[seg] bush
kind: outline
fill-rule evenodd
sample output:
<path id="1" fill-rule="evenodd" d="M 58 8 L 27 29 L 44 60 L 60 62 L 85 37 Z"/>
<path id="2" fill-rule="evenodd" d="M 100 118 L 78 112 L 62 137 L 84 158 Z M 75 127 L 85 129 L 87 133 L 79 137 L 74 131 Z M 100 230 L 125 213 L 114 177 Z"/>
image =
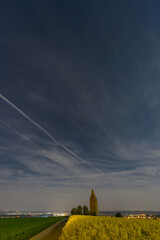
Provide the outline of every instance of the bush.
<path id="1" fill-rule="evenodd" d="M 122 217 L 122 214 L 120 212 L 116 212 L 118 213 L 114 216 L 117 217 Z"/>

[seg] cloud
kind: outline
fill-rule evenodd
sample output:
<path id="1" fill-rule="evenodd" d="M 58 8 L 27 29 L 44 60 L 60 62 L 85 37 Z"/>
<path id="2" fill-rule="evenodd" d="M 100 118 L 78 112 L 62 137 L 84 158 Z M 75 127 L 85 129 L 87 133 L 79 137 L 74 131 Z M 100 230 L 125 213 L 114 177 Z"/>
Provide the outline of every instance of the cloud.
<path id="1" fill-rule="evenodd" d="M 50 141 L 46 141 L 43 139 L 41 139 L 34 135 L 26 135 L 19 132 L 8 124 L 3 123 L 10 136 L 14 135 L 14 141 L 7 139 L 4 142 L 4 144 L 0 146 L 1 160 L 0 165 L 4 172 L 8 171 L 7 172 L 9 177 L 6 178 L 7 175 L 2 175 L 1 180 L 3 183 L 5 179 L 5 181 L 11 184 L 15 181 L 18 185 L 27 184 L 32 184 L 33 182 L 39 186 L 43 185 L 44 186 L 49 186 L 59 185 L 59 187 L 64 179 L 66 185 L 72 185 L 77 184 L 79 180 L 82 184 L 86 183 L 88 178 L 96 175 L 92 168 L 86 168 L 86 164 L 80 161 L 76 157 L 72 156 L 61 147 L 51 143 Z M 7 153 L 7 162 L 3 158 Z M 82 179 L 86 179 L 83 181 Z"/>
<path id="2" fill-rule="evenodd" d="M 11 102 L 5 97 L 1 94 L 0 93 L 0 98 L 7 103 L 22 115 L 32 123 L 46 134 L 53 142 L 61 147 L 69 153 L 80 160 L 81 161 L 89 166 L 100 173 L 102 173 L 102 171 L 97 168 L 96 168 L 91 164 L 85 160 L 81 157 L 80 157 L 63 144 L 58 141 L 49 133 L 42 127 L 36 122 L 33 120 L 20 109 Z"/>
<path id="3" fill-rule="evenodd" d="M 160 90 L 159 83 L 159 42 L 158 25 L 153 23 L 156 18 L 147 25 L 146 16 L 149 20 L 152 14 L 147 15 L 149 9 L 145 9 L 145 16 L 142 17 L 141 7 L 123 5 L 123 11 L 114 9 L 111 1 L 103 1 L 102 4 L 94 3 L 83 6 L 75 4 L 71 7 L 66 4 L 64 11 L 55 4 L 48 7 L 48 3 L 39 4 L 38 8 L 41 8 L 42 16 L 35 15 L 35 9 L 21 6 L 20 15 L 9 13 L 7 4 L 2 14 L 6 24 L 1 39 L 3 60 L 1 75 L 1 103 L 0 114 L 1 118 L 0 151 L 1 158 L 0 167 L 5 172 L 0 177 L 1 181 L 12 188 L 27 189 L 42 189 L 42 191 L 68 191 L 83 191 L 82 189 L 95 187 L 103 190 L 107 203 L 107 189 L 119 192 L 123 189 L 126 194 L 128 189 L 141 189 L 159 186 L 160 129 L 159 125 L 160 117 L 158 106 L 160 101 L 159 94 Z M 31 15 L 35 21 L 30 22 Z M 34 9 L 31 13 L 29 9 Z"/>
<path id="4" fill-rule="evenodd" d="M 127 161 L 128 166 L 128 161 L 132 163 L 132 169 L 128 169 L 124 170 L 124 166 L 120 167 L 115 171 L 116 167 L 111 170 L 109 165 L 112 165 L 112 161 L 107 163 L 107 161 L 104 162 L 105 169 L 107 165 L 110 170 L 103 174 L 95 174 L 91 168 L 87 168 L 83 163 L 76 158 L 70 156 L 67 152 L 48 141 L 44 144 L 47 148 L 37 144 L 36 140 L 38 136 L 24 136 L 23 139 L 21 134 L 19 139 L 15 143 L 8 141 L 4 147 L 0 146 L 0 152 L 8 152 L 8 158 L 12 159 L 7 165 L 7 170 L 5 166 L 5 162 L 1 161 L 1 167 L 5 174 L 1 176 L 1 183 L 7 182 L 5 183 L 11 184 L 14 182 L 19 185 L 30 185 L 35 184 L 39 187 L 51 188 L 54 186 L 65 187 L 73 187 L 77 186 L 82 187 L 93 185 L 98 188 L 101 189 L 114 187 L 118 185 L 123 188 L 125 186 L 136 187 L 134 186 L 142 187 L 146 187 L 150 184 L 159 180 L 159 171 L 158 162 L 152 159 L 158 160 L 159 156 L 159 151 L 154 149 L 149 148 L 149 143 L 137 144 L 139 143 L 132 143 L 131 145 L 122 143 L 116 140 L 115 148 L 112 149 L 116 160 L 115 164 L 120 166 L 122 164 L 122 160 Z M 19 142 L 21 142 L 21 147 L 19 147 Z M 144 154 L 140 154 L 142 150 Z M 147 159 L 143 159 L 145 155 Z"/>

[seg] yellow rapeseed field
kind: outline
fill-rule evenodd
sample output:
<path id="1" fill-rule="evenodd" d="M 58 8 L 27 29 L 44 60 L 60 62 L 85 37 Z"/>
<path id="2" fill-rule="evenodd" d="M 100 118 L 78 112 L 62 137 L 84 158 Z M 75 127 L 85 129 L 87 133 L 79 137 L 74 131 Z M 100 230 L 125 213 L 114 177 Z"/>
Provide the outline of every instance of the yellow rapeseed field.
<path id="1" fill-rule="evenodd" d="M 61 236 L 59 240 L 147 240 L 160 240 L 160 220 L 142 219 L 137 219 L 119 218 L 111 217 L 89 216 L 77 216 L 75 215 L 70 217 L 66 225 L 63 229 Z"/>

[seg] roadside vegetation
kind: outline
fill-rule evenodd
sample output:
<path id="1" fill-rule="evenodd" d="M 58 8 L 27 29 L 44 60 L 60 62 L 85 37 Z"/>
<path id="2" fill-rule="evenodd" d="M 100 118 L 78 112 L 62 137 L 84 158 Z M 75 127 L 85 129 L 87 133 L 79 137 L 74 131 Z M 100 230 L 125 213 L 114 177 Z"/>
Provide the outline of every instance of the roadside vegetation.
<path id="1" fill-rule="evenodd" d="M 46 218 L 0 218 L 0 240 L 27 240 L 31 238 L 33 236 L 47 228 L 56 223 L 64 218 L 65 217 L 50 217 Z"/>
<path id="2" fill-rule="evenodd" d="M 76 240 L 103 240 L 140 240 L 160 240 L 160 220 L 142 219 L 132 219 L 117 217 L 111 217 L 89 216 L 76 216 L 70 216 L 69 220 L 63 230 L 59 240 L 67 240 L 71 239 Z"/>

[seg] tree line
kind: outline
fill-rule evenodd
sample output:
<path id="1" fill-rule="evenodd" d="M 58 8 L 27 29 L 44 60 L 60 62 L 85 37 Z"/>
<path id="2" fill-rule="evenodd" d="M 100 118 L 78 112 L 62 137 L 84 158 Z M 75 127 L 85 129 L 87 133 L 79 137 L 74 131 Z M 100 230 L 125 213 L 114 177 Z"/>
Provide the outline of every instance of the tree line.
<path id="1" fill-rule="evenodd" d="M 85 204 L 83 207 L 80 205 L 76 208 L 72 208 L 71 213 L 71 215 L 86 215 L 97 216 L 96 212 L 90 212 L 87 206 Z M 115 216 L 116 217 L 120 217 L 121 219 L 122 215 L 120 212 L 117 212 Z"/>
<path id="2" fill-rule="evenodd" d="M 96 216 L 96 213 L 94 212 L 90 212 L 87 206 L 85 204 L 83 207 L 80 205 L 76 208 L 72 208 L 71 213 L 71 215 L 89 215 Z"/>

